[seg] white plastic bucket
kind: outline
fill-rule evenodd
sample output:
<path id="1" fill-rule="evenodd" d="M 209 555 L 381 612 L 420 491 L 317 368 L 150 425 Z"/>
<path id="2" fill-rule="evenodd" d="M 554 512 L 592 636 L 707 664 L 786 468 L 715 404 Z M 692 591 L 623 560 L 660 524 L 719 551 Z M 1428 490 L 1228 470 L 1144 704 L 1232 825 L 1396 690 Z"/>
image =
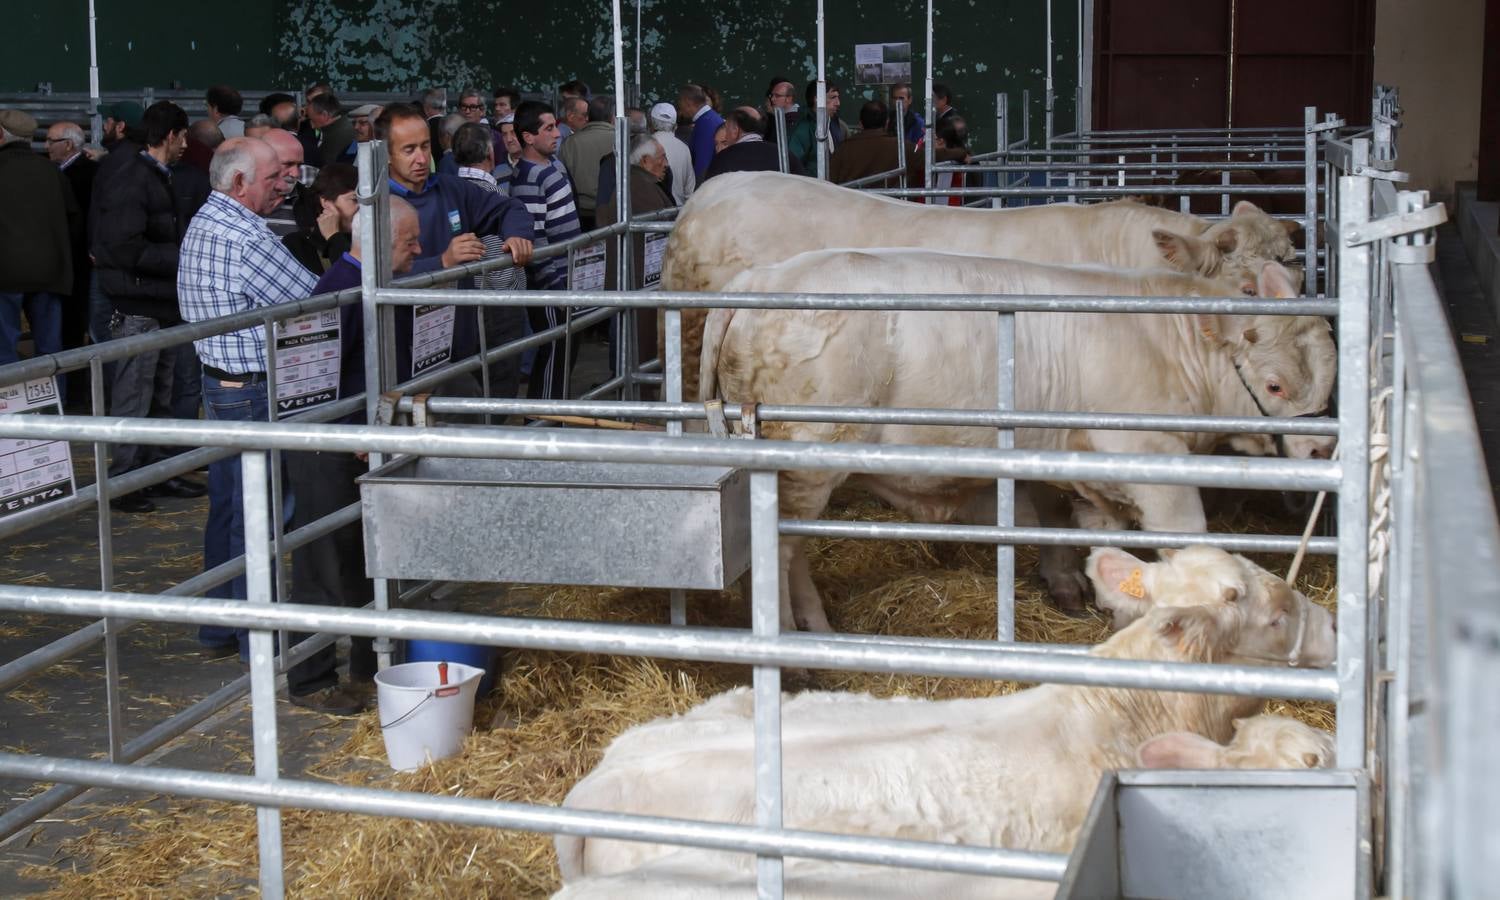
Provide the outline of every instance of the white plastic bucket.
<path id="1" fill-rule="evenodd" d="M 377 710 L 390 765 L 397 771 L 410 771 L 430 762 L 457 755 L 471 729 L 478 684 L 485 670 L 464 664 L 424 661 L 392 666 L 376 674 Z M 440 665 L 447 667 L 447 683 L 443 684 L 440 677 Z"/>

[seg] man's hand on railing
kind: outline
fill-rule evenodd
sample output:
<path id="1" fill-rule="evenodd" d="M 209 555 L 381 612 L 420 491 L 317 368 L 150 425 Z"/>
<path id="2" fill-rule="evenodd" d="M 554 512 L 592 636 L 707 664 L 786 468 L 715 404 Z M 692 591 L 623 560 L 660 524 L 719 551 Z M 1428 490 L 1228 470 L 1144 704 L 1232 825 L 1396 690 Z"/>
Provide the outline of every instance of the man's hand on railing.
<path id="1" fill-rule="evenodd" d="M 479 260 L 484 256 L 484 245 L 480 238 L 472 233 L 465 233 L 454 237 L 441 257 L 442 267 L 449 268 L 464 263 Z"/>
<path id="2" fill-rule="evenodd" d="M 518 237 L 510 237 L 503 242 L 502 247 L 506 252 L 511 253 L 515 266 L 524 266 L 531 261 L 533 254 L 533 241 Z"/>

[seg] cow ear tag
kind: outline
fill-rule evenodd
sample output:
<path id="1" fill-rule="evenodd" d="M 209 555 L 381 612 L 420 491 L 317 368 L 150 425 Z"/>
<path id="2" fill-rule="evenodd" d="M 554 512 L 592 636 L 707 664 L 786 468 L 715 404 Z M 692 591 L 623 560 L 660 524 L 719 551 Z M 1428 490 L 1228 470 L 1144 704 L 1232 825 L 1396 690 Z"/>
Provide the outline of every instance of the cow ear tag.
<path id="1" fill-rule="evenodd" d="M 1117 586 L 1117 590 L 1121 593 L 1139 600 L 1144 598 L 1145 590 L 1142 578 L 1142 572 L 1141 568 L 1134 568 L 1127 579 Z"/>

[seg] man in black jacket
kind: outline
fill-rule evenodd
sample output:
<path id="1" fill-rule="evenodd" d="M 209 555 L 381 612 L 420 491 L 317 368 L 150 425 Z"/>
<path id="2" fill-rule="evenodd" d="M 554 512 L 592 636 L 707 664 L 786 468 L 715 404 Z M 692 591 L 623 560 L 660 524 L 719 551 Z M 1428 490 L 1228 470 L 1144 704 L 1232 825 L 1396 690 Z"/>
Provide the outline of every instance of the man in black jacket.
<path id="1" fill-rule="evenodd" d="M 17 361 L 22 311 L 26 313 L 37 355 L 61 350 L 61 319 L 63 302 L 72 289 L 73 271 L 69 236 L 78 226 L 78 209 L 68 182 L 52 163 L 31 151 L 30 144 L 38 125 L 34 118 L 22 110 L 0 109 L 0 201 L 7 213 L 0 217 L 0 364 Z"/>
<path id="2" fill-rule="evenodd" d="M 177 198 L 172 186 L 170 166 L 179 160 L 185 148 L 188 123 L 185 111 L 167 100 L 148 107 L 142 119 L 145 148 L 132 159 L 125 159 L 95 190 L 96 219 L 93 226 L 93 253 L 100 287 L 115 307 L 111 332 L 114 339 L 151 332 L 182 321 L 177 306 L 176 279 L 179 246 L 186 223 L 181 222 Z M 178 352 L 191 352 L 191 345 L 149 352 L 119 361 L 115 370 L 110 412 L 116 416 L 171 415 L 173 372 Z M 205 493 L 202 485 L 176 477 L 143 493 L 114 498 L 112 506 L 126 512 L 150 512 L 155 507 L 146 496 L 196 497 Z M 153 446 L 115 445 L 109 472 L 112 478 L 166 457 L 166 449 Z"/>
<path id="3" fill-rule="evenodd" d="M 738 107 L 730 112 L 716 134 L 716 146 L 722 143 L 703 177 L 703 182 L 721 173 L 739 171 L 780 171 L 779 150 L 775 142 L 763 140 L 765 122 L 755 110 L 749 107 Z M 790 174 L 804 175 L 802 164 L 794 155 L 788 158 Z"/>

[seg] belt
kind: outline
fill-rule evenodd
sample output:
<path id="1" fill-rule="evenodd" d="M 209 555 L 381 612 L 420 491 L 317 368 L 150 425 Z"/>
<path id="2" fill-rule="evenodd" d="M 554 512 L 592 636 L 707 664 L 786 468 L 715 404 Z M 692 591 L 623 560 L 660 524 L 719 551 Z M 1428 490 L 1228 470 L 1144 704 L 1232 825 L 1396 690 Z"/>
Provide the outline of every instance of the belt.
<path id="1" fill-rule="evenodd" d="M 222 381 L 235 381 L 245 383 L 256 383 L 266 380 L 265 372 L 240 374 L 232 373 L 204 364 L 202 367 L 203 373 Z"/>

